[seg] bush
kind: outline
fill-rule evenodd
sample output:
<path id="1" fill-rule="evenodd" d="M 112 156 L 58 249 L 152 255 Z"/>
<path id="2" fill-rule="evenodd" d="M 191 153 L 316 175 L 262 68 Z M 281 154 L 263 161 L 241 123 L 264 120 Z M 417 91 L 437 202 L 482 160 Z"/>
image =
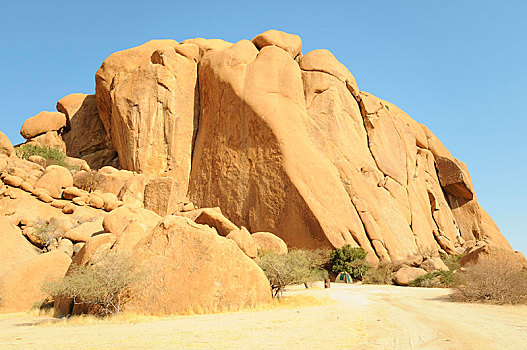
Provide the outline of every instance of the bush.
<path id="1" fill-rule="evenodd" d="M 90 306 L 94 312 L 106 316 L 119 313 L 122 307 L 129 299 L 133 291 L 145 273 L 135 265 L 132 259 L 118 254 L 114 252 L 110 252 L 99 260 L 93 264 L 84 266 L 76 265 L 72 265 L 68 273 L 60 282 L 48 283 L 44 286 L 44 291 L 55 298 L 59 296 L 68 297 L 73 299 L 74 304 L 79 304 L 84 303 Z"/>
<path id="2" fill-rule="evenodd" d="M 47 160 L 48 165 L 59 165 L 71 170 L 79 170 L 81 167 L 74 166 L 67 162 L 67 156 L 60 148 L 54 147 L 53 148 L 40 146 L 35 144 L 24 144 L 16 148 L 16 153 L 18 157 L 24 159 L 28 160 L 32 155 L 40 156 Z"/>
<path id="3" fill-rule="evenodd" d="M 467 302 L 490 302 L 498 304 L 527 304 L 527 271 L 517 264 L 508 260 L 494 260 L 486 259 L 470 265 L 456 273 L 454 280 L 454 292 L 452 296 L 453 300 Z"/>
<path id="4" fill-rule="evenodd" d="M 378 268 L 371 268 L 367 270 L 362 279 L 364 283 L 369 284 L 388 285 L 392 284 L 393 278 L 393 273 L 394 275 L 392 264 L 381 263 Z"/>
<path id="5" fill-rule="evenodd" d="M 330 264 L 332 272 L 338 274 L 342 272 L 348 272 L 353 279 L 362 279 L 365 273 L 370 269 L 370 265 L 366 261 L 367 252 L 363 248 L 357 247 L 351 247 L 351 245 L 347 245 L 339 249 L 335 249 L 331 254 L 330 259 Z"/>
<path id="6" fill-rule="evenodd" d="M 454 271 L 451 270 L 447 271 L 437 270 L 429 272 L 424 275 L 417 278 L 409 283 L 409 286 L 414 287 L 437 288 L 447 288 L 453 286 L 453 281 Z"/>
<path id="7" fill-rule="evenodd" d="M 465 255 L 447 255 L 441 254 L 441 258 L 450 271 L 454 271 L 459 269 L 460 267 L 460 262 L 462 258 Z"/>
<path id="8" fill-rule="evenodd" d="M 329 252 L 321 250 L 316 251 L 294 249 L 285 254 L 279 254 L 272 252 L 263 252 L 259 257 L 259 265 L 266 275 L 270 282 L 272 291 L 272 297 L 281 299 L 282 293 L 286 286 L 297 284 L 306 283 L 327 278 L 328 272 L 322 267 L 327 264 Z"/>

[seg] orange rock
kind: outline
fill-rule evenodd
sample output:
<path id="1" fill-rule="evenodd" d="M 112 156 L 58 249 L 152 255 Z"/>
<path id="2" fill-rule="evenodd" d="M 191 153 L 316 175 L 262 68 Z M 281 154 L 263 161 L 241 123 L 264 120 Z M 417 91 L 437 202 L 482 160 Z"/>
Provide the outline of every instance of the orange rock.
<path id="1" fill-rule="evenodd" d="M 413 267 L 403 267 L 396 272 L 394 276 L 394 282 L 398 285 L 403 286 L 407 286 L 409 283 L 417 278 L 426 274 L 426 272 L 424 269 Z"/>
<path id="2" fill-rule="evenodd" d="M 0 154 L 3 154 L 9 156 L 16 154 L 13 146 L 10 141 L 5 134 L 0 131 Z"/>
<path id="3" fill-rule="evenodd" d="M 249 233 L 245 227 L 240 228 L 242 229 L 232 230 L 226 237 L 235 241 L 240 248 L 245 254 L 251 258 L 256 258 L 258 253 L 258 248 L 250 233 Z"/>
<path id="4" fill-rule="evenodd" d="M 38 255 L 29 259 L 19 262 L 8 271 L 0 276 L 0 294 L 3 299 L 3 311 L 8 312 L 13 312 L 28 311 L 35 303 L 43 300 L 47 295 L 42 291 L 42 287 L 45 282 L 59 280 L 64 276 L 71 262 L 70 257 L 62 251 L 56 250 L 51 252 Z"/>
<path id="5" fill-rule="evenodd" d="M 507 249 L 487 244 L 467 254 L 462 258 L 460 262 L 461 266 L 467 266 L 471 264 L 476 264 L 481 261 L 488 260 L 492 260 L 504 263 L 508 263 L 520 266 L 527 269 L 527 260 L 524 255 L 520 252 Z"/>
<path id="6" fill-rule="evenodd" d="M 264 251 L 269 251 L 280 254 L 287 254 L 288 250 L 287 246 L 283 240 L 277 236 L 271 233 L 265 232 L 257 232 L 252 234 L 252 237 L 257 246 L 259 251 L 266 252 Z"/>
<path id="7" fill-rule="evenodd" d="M 35 189 L 41 188 L 46 189 L 53 198 L 60 199 L 62 198 L 62 194 L 63 188 L 69 187 L 73 186 L 73 178 L 69 170 L 63 167 L 54 165 L 49 165 L 42 176 L 35 185 Z"/>
<path id="8" fill-rule="evenodd" d="M 14 225 L 10 224 L 8 220 L 5 216 L 0 216 L 0 224 L 2 228 L 0 231 L 0 240 L 3 244 L 0 244 L 0 276 L 9 271 L 12 265 L 16 265 L 22 261 L 38 255 L 38 250 L 26 240 L 19 229 Z"/>
<path id="9" fill-rule="evenodd" d="M 67 118 L 67 126 L 66 131 L 62 133 L 62 137 L 66 145 L 67 156 L 80 158 L 86 161 L 91 168 L 98 169 L 106 165 L 119 166 L 117 153 L 113 148 L 111 141 L 106 132 L 98 113 L 96 99 L 95 95 L 87 95 L 79 93 L 75 93 L 66 96 L 57 102 L 57 110 L 65 114 Z"/>
<path id="10" fill-rule="evenodd" d="M 198 217 L 194 221 L 199 224 L 207 225 L 213 228 L 215 228 L 218 234 L 225 237 L 231 232 L 240 229 L 223 215 L 219 209 L 220 208 L 206 208 L 202 209 Z"/>
<path id="11" fill-rule="evenodd" d="M 50 112 L 44 111 L 28 119 L 24 122 L 22 127 L 20 133 L 25 139 L 30 139 L 42 134 L 44 134 L 49 131 L 58 131 L 66 126 L 66 118 L 63 113 L 55 112 Z"/>
<path id="12" fill-rule="evenodd" d="M 265 32 L 258 35 L 252 39 L 252 43 L 259 49 L 263 49 L 261 48 L 272 45 L 276 46 L 284 50 L 291 55 L 292 59 L 301 54 L 302 48 L 302 40 L 298 35 L 290 34 L 281 31 L 273 30 L 269 30 Z"/>

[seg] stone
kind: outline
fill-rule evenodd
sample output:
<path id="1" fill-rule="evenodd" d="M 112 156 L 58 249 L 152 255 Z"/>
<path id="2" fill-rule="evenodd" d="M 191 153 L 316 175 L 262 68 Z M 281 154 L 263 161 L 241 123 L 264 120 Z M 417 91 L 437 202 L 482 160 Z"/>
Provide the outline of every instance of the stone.
<path id="1" fill-rule="evenodd" d="M 256 258 L 258 254 L 258 248 L 249 231 L 244 227 L 240 229 L 234 230 L 229 233 L 226 237 L 235 241 L 240 248 L 248 257 L 252 258 Z"/>
<path id="2" fill-rule="evenodd" d="M 49 131 L 56 131 L 60 130 L 66 126 L 66 117 L 63 113 L 55 112 L 51 112 L 43 111 L 32 117 L 28 119 L 23 123 L 20 133 L 25 139 L 30 139 L 42 134 L 44 134 Z"/>
<path id="3" fill-rule="evenodd" d="M 114 234 L 118 237 L 134 218 L 146 227 L 151 229 L 156 226 L 161 219 L 161 217 L 152 211 L 141 208 L 131 207 L 133 206 L 124 205 L 110 212 L 104 219 L 102 223 L 105 232 Z"/>
<path id="4" fill-rule="evenodd" d="M 192 211 L 196 209 L 193 203 L 189 202 L 190 203 L 185 203 L 182 208 L 183 213 L 184 212 L 187 212 Z"/>
<path id="5" fill-rule="evenodd" d="M 448 268 L 442 260 L 441 258 L 437 257 L 426 258 L 420 265 L 420 269 L 421 268 L 428 272 L 435 271 L 446 271 L 450 270 Z"/>
<path id="6" fill-rule="evenodd" d="M 442 188 L 447 192 L 459 198 L 462 198 L 470 200 L 474 197 L 474 192 L 471 180 L 470 178 L 465 164 L 456 159 L 451 159 L 446 157 L 438 156 L 435 160 L 437 169 Z"/>
<path id="7" fill-rule="evenodd" d="M 45 169 L 44 173 L 34 186 L 36 189 L 41 188 L 48 190 L 51 196 L 56 199 L 62 199 L 62 194 L 63 188 L 65 188 L 73 186 L 73 178 L 69 170 L 63 167 L 55 165 L 50 165 Z"/>
<path id="8" fill-rule="evenodd" d="M 219 51 L 232 46 L 232 43 L 225 41 L 221 39 L 213 39 L 195 38 L 187 39 L 181 42 L 181 45 L 176 47 L 176 52 L 183 45 L 194 45 L 198 47 L 199 53 L 198 60 L 202 58 L 205 54 L 211 51 Z"/>
<path id="9" fill-rule="evenodd" d="M 0 231 L 0 255 L 0 276 L 10 270 L 12 266 L 17 264 L 25 260 L 36 256 L 39 254 L 37 249 L 25 239 L 18 227 L 10 223 L 5 216 L 0 216 L 0 224 L 2 228 Z"/>
<path id="10" fill-rule="evenodd" d="M 302 40 L 298 35 L 290 34 L 281 31 L 275 30 L 269 30 L 262 33 L 253 38 L 252 42 L 258 49 L 262 49 L 264 47 L 272 45 L 276 46 L 284 50 L 291 55 L 292 58 L 294 58 L 301 54 L 302 48 Z"/>
<path id="11" fill-rule="evenodd" d="M 92 207 L 98 209 L 102 209 L 104 206 L 104 200 L 98 195 L 91 193 L 89 196 L 88 202 L 86 203 Z"/>
<path id="12" fill-rule="evenodd" d="M 56 281 L 64 277 L 71 262 L 70 256 L 59 250 L 38 255 L 26 260 L 20 261 L 8 271 L 0 276 L 0 293 L 3 299 L 3 312 L 17 312 L 28 311 L 37 302 L 41 302 L 47 295 L 41 290 L 44 283 L 50 281 Z"/>
<path id="13" fill-rule="evenodd" d="M 58 241 L 58 245 L 57 250 L 58 250 L 63 252 L 71 258 L 73 255 L 74 251 L 73 247 L 73 243 L 68 239 L 61 239 Z"/>
<path id="14" fill-rule="evenodd" d="M 9 157 L 13 155 L 15 155 L 15 150 L 12 144 L 9 139 L 5 134 L 0 131 L 0 153 Z"/>
<path id="15" fill-rule="evenodd" d="M 25 181 L 20 185 L 20 189 L 24 190 L 24 191 L 32 193 L 34 191 L 34 187 L 33 186 L 30 182 L 26 181 Z"/>
<path id="16" fill-rule="evenodd" d="M 63 152 L 67 151 L 66 150 L 66 146 L 63 140 L 57 131 L 49 131 L 45 133 L 28 139 L 27 143 L 33 143 L 37 144 L 42 147 L 51 148 L 57 148 Z"/>
<path id="17" fill-rule="evenodd" d="M 398 285 L 402 286 L 406 286 L 412 281 L 419 277 L 424 275 L 427 273 L 424 269 L 413 267 L 404 267 L 400 269 L 394 274 L 394 282 Z"/>
<path id="18" fill-rule="evenodd" d="M 80 224 L 80 225 L 65 232 L 64 237 L 75 243 L 82 242 L 86 242 L 93 236 L 99 234 L 104 233 L 104 229 L 102 225 L 103 219 L 102 217 L 93 221 L 85 222 Z"/>
<path id="19" fill-rule="evenodd" d="M 223 215 L 219 209 L 211 208 L 206 208 L 201 210 L 201 212 L 195 220 L 196 223 L 211 226 L 209 227 L 215 228 L 218 234 L 225 237 L 231 232 L 239 229 L 238 227 Z"/>
<path id="20" fill-rule="evenodd" d="M 62 193 L 62 196 L 64 199 L 71 200 L 76 197 L 80 197 L 83 196 L 88 195 L 88 192 L 80 189 L 76 187 L 71 186 L 65 188 Z"/>
<path id="21" fill-rule="evenodd" d="M 75 211 L 76 206 L 71 203 L 68 203 L 63 207 L 62 212 L 65 214 L 73 214 Z"/>
<path id="22" fill-rule="evenodd" d="M 53 197 L 52 197 L 47 189 L 43 188 L 36 188 L 35 190 L 34 188 L 33 194 L 40 200 L 45 203 L 50 203 L 53 201 Z"/>
<path id="23" fill-rule="evenodd" d="M 273 252 L 279 254 L 288 254 L 288 248 L 286 244 L 282 239 L 275 235 L 271 233 L 267 232 L 256 232 L 251 235 L 258 248 L 258 251 L 263 252 L 268 252 L 266 251 Z"/>
<path id="24" fill-rule="evenodd" d="M 142 293 L 133 295 L 131 300 L 125 305 L 125 310 L 133 312 L 159 314 L 177 314 L 191 310 L 205 312 L 245 306 L 256 306 L 269 302 L 271 298 L 269 282 L 260 268 L 238 248 L 234 241 L 218 236 L 214 230 L 194 223 L 188 219 L 174 216 L 167 229 L 162 221 L 136 244 L 131 253 L 131 259 L 141 266 L 147 266 L 152 276 L 141 289 Z M 68 314 L 71 302 L 56 304 L 55 310 L 58 315 Z M 74 259 L 74 263 L 85 264 L 96 261 L 94 257 L 88 260 L 82 250 Z M 110 251 L 125 254 L 119 250 L 119 246 L 115 243 Z M 86 311 L 76 305 L 73 309 L 73 314 Z M 94 240 L 97 236 L 88 241 L 83 250 Z M 200 276 L 200 278 L 189 278 L 189 276 Z"/>
<path id="25" fill-rule="evenodd" d="M 423 256 L 419 254 L 417 254 L 413 256 L 406 259 L 405 262 L 408 266 L 413 267 L 419 267 L 423 261 Z"/>
<path id="26" fill-rule="evenodd" d="M 51 205 L 52 206 L 56 208 L 62 209 L 68 204 L 70 204 L 70 202 L 63 200 L 52 200 Z"/>
<path id="27" fill-rule="evenodd" d="M 5 184 L 15 187 L 20 187 L 21 185 L 24 181 L 25 180 L 17 176 L 11 175 L 7 175 L 3 180 Z"/>
<path id="28" fill-rule="evenodd" d="M 109 212 L 113 210 L 118 208 L 121 204 L 116 195 L 112 193 L 104 193 L 99 196 L 103 199 L 104 203 L 104 210 Z"/>
<path id="29" fill-rule="evenodd" d="M 45 168 L 47 165 L 47 160 L 44 158 L 40 156 L 36 155 L 33 155 L 29 157 L 28 160 Z"/>
<path id="30" fill-rule="evenodd" d="M 98 169 L 108 165 L 115 166 L 119 166 L 117 153 L 114 149 L 98 113 L 96 96 L 78 93 L 74 93 L 66 96 L 57 102 L 57 110 L 65 114 L 67 119 L 67 130 L 61 134 L 66 146 L 66 152 L 69 157 L 79 158 L 87 162 L 90 168 Z"/>
<path id="31" fill-rule="evenodd" d="M 162 217 L 173 213 L 176 211 L 177 204 L 179 200 L 177 197 L 178 190 L 176 180 L 170 177 L 156 177 L 148 182 L 145 187 L 144 196 L 144 208 L 153 211 Z"/>
<path id="32" fill-rule="evenodd" d="M 503 263 L 507 263 L 527 269 L 527 260 L 523 254 L 518 251 L 514 251 L 491 245 L 486 244 L 468 253 L 461 258 L 460 264 L 463 268 L 469 266 L 472 264 L 477 264 L 482 261 L 495 261 Z"/>

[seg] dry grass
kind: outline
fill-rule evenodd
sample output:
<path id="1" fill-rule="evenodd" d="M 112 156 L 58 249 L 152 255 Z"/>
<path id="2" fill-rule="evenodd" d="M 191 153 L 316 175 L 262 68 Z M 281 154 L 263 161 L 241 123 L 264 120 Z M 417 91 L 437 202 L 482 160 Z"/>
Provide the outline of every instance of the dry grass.
<path id="1" fill-rule="evenodd" d="M 170 315 L 160 315 L 144 314 L 128 311 L 123 311 L 118 314 L 107 317 L 101 317 L 93 315 L 77 315 L 66 318 L 58 319 L 47 319 L 37 324 L 43 326 L 79 326 L 103 324 L 107 323 L 114 324 L 139 323 L 166 320 L 182 317 L 209 314 L 219 314 L 243 312 L 251 312 L 264 311 L 278 309 L 288 309 L 303 308 L 327 305 L 334 303 L 335 301 L 326 297 L 317 297 L 309 295 L 290 295 L 283 297 L 281 301 L 274 299 L 268 303 L 255 306 L 240 306 L 227 308 L 207 309 L 199 307 L 194 307 L 183 313 Z M 28 313 L 33 316 L 52 316 L 53 312 L 41 312 L 37 309 L 34 309 Z"/>
<path id="2" fill-rule="evenodd" d="M 512 261 L 506 260 L 483 260 L 475 264 L 470 265 L 455 275 L 454 282 L 454 292 L 452 296 L 453 300 L 465 302 L 489 302 L 499 304 L 527 304 L 527 271 Z"/>

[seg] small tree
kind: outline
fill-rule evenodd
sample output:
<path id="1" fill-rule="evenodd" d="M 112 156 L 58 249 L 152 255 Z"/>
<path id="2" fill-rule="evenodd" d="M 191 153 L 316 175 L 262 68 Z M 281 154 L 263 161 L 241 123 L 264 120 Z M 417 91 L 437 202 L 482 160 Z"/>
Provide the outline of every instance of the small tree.
<path id="1" fill-rule="evenodd" d="M 61 281 L 45 285 L 44 290 L 53 297 L 62 296 L 68 297 L 73 299 L 74 304 L 79 304 L 84 303 L 98 308 L 105 317 L 111 314 L 118 314 L 124 304 L 128 301 L 132 291 L 137 285 L 144 274 L 143 270 L 138 269 L 131 259 L 127 257 L 111 251 L 93 264 L 84 266 L 74 265 L 69 272 Z"/>
<path id="2" fill-rule="evenodd" d="M 361 280 L 370 267 L 366 260 L 367 252 L 363 248 L 357 247 L 352 247 L 351 245 L 347 245 L 339 249 L 336 249 L 331 253 L 330 260 L 331 269 L 334 273 L 338 274 L 342 272 L 346 272 L 350 274 L 352 278 Z"/>
<path id="3" fill-rule="evenodd" d="M 323 267 L 327 262 L 326 254 L 321 251 L 314 251 L 294 249 L 285 254 L 279 254 L 272 252 L 265 252 L 260 255 L 259 260 L 259 265 L 265 273 L 270 282 L 272 291 L 272 297 L 281 300 L 282 293 L 286 286 L 316 281 L 327 278 L 327 272 Z"/>

